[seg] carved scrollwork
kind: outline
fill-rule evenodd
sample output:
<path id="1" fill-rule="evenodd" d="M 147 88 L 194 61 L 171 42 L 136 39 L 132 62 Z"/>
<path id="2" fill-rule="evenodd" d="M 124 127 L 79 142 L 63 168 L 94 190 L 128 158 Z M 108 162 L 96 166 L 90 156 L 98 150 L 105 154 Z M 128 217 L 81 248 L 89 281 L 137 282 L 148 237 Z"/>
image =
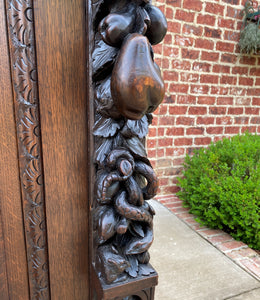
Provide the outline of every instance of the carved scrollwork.
<path id="1" fill-rule="evenodd" d="M 27 252 L 28 267 L 30 291 L 31 299 L 50 299 L 49 285 L 48 264 L 47 244 L 44 195 L 43 184 L 40 129 L 39 114 L 38 87 L 34 34 L 33 11 L 33 0 L 6 0 L 6 9 L 9 39 L 10 54 L 12 70 L 12 76 L 14 95 L 15 99 L 14 103 L 17 129 L 19 161 L 22 195 L 22 199 Z"/>
<path id="2" fill-rule="evenodd" d="M 153 58 L 153 51 L 151 45 L 159 43 L 163 38 L 167 29 L 166 19 L 158 8 L 153 7 L 148 0 L 129 0 L 105 1 L 92 1 L 95 41 L 92 55 L 93 61 L 93 80 L 95 95 L 95 121 L 93 131 L 95 139 L 95 156 L 96 174 L 95 203 L 93 214 L 95 259 L 95 267 L 99 278 L 108 284 L 141 276 L 148 276 L 154 271 L 148 263 L 150 258 L 148 250 L 153 240 L 153 217 L 155 213 L 153 209 L 147 201 L 155 196 L 158 188 L 158 180 L 148 159 L 145 148 L 145 140 L 152 117 L 152 113 L 162 101 L 164 94 L 164 86 L 160 71 Z"/>

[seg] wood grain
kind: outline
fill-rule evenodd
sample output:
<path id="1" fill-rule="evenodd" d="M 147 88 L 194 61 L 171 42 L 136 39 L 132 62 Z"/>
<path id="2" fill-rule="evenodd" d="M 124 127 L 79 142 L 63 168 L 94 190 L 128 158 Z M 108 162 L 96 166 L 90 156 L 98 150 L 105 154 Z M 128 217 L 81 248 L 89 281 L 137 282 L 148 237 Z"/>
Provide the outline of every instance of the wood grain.
<path id="1" fill-rule="evenodd" d="M 31 299 L 38 300 L 42 299 L 46 300 L 50 299 L 49 286 L 47 236 L 45 210 L 44 185 L 44 181 L 42 169 L 41 132 L 40 127 L 37 70 L 36 63 L 33 10 L 33 1 L 6 0 L 6 9 L 8 34 L 9 42 L 10 64 L 14 97 L 14 108 L 15 114 L 19 165 L 23 213 L 25 233 L 27 253 L 28 273 Z"/>
<path id="2" fill-rule="evenodd" d="M 0 84 L 1 88 L 0 115 L 0 170 L 0 193 L 1 219 L 4 239 L 4 243 L 6 262 L 9 291 L 8 295 L 6 279 L 4 279 L 1 300 L 25 300 L 29 299 L 25 242 L 20 192 L 19 172 L 18 168 L 16 136 L 13 103 L 13 98 L 11 84 L 9 62 L 6 34 L 4 7 L 4 2 L 0 0 Z M 1 246 L 0 251 L 4 251 Z"/>
<path id="3" fill-rule="evenodd" d="M 86 74 L 85 11 L 85 1 L 79 0 L 66 1 L 60 0 L 55 1 L 51 0 L 41 1 L 34 1 L 36 43 L 39 85 L 39 93 L 43 150 L 43 161 L 45 180 L 47 227 L 48 231 L 49 264 L 50 268 L 51 299 L 84 300 L 89 299 L 88 268 L 88 173 L 87 167 L 88 163 L 87 126 L 87 105 L 86 86 L 87 78 Z"/>

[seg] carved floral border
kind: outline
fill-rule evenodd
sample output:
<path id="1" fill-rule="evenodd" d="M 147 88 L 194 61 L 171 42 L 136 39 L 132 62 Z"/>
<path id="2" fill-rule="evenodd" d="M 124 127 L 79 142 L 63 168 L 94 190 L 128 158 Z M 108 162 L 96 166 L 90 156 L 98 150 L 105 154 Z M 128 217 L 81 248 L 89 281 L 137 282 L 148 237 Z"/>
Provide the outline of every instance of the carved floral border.
<path id="1" fill-rule="evenodd" d="M 14 96 L 14 105 L 17 133 L 20 175 L 21 186 L 24 224 L 26 240 L 29 284 L 30 288 L 30 298 L 35 300 L 38 299 L 46 300 L 50 299 L 49 281 L 47 239 L 44 191 L 40 127 L 37 70 L 36 58 L 34 28 L 33 9 L 33 0 L 6 0 L 6 10 L 10 55 L 12 80 Z"/>

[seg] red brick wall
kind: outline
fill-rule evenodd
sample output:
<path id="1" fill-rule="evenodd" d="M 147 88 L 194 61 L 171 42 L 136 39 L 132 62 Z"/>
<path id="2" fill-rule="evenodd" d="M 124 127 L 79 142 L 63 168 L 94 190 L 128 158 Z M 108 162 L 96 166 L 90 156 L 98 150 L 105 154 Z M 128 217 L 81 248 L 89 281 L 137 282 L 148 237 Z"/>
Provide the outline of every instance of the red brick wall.
<path id="1" fill-rule="evenodd" d="M 260 56 L 247 57 L 239 54 L 237 45 L 242 18 L 239 14 L 243 6 L 244 0 L 162 0 L 153 2 L 167 15 L 168 25 L 168 32 L 163 42 L 154 47 L 156 54 L 156 61 L 161 68 L 165 82 L 166 92 L 164 101 L 154 114 L 154 118 L 147 141 L 148 154 L 160 179 L 160 194 L 170 194 L 177 192 L 176 178 L 181 172 L 183 159 L 187 152 L 191 154 L 194 148 L 205 147 L 212 141 L 216 141 L 226 136 L 230 136 L 247 130 L 260 133 Z"/>

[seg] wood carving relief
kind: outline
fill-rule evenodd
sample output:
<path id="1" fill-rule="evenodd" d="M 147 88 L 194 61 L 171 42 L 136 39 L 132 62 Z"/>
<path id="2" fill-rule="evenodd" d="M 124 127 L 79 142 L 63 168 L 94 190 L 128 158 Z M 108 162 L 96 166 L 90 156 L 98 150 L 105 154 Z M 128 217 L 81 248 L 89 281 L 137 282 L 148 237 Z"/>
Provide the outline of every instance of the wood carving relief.
<path id="1" fill-rule="evenodd" d="M 148 200 L 155 196 L 158 188 L 158 180 L 148 159 L 145 148 L 145 138 L 148 132 L 148 127 L 152 120 L 152 113 L 162 101 L 164 94 L 164 85 L 158 66 L 154 63 L 152 45 L 160 42 L 166 34 L 167 26 L 166 19 L 159 9 L 155 7 L 147 0 L 138 0 L 98 1 L 92 0 L 92 7 L 94 18 L 94 47 L 92 55 L 93 80 L 95 95 L 95 121 L 93 132 L 95 139 L 95 160 L 96 172 L 95 205 L 93 215 L 95 269 L 101 280 L 107 284 L 118 282 L 123 282 L 130 278 L 136 278 L 140 276 L 148 276 L 155 271 L 149 265 L 149 249 L 153 240 L 153 217 L 155 213 Z"/>
<path id="2" fill-rule="evenodd" d="M 50 299 L 49 288 L 48 261 L 44 195 L 42 165 L 39 111 L 38 88 L 34 34 L 33 11 L 33 0 L 6 0 L 6 8 L 11 64 L 12 79 L 13 83 L 15 113 L 17 129 L 19 161 L 20 175 L 22 191 L 22 197 L 27 250 L 28 271 L 29 275 L 30 295 L 31 299 Z"/>

